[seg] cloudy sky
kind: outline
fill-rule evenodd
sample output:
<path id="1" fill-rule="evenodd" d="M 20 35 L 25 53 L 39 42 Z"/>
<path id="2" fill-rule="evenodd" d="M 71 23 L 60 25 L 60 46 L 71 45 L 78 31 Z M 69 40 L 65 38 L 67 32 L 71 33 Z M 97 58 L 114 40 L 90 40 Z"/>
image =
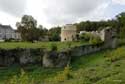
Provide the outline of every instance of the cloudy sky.
<path id="1" fill-rule="evenodd" d="M 49 28 L 53 26 L 68 24 L 76 22 L 84 21 L 89 20 L 95 21 L 102 20 L 110 19 L 115 17 L 115 15 L 116 15 L 124 11 L 125 11 L 125 0 L 0 0 L 0 22 L 1 24 L 10 25 L 14 28 L 16 28 L 15 25 L 15 23 L 21 19 L 22 15 L 26 14 L 31 15 L 36 19 L 37 19 L 38 23 L 38 24 L 42 24 L 45 27 Z"/>

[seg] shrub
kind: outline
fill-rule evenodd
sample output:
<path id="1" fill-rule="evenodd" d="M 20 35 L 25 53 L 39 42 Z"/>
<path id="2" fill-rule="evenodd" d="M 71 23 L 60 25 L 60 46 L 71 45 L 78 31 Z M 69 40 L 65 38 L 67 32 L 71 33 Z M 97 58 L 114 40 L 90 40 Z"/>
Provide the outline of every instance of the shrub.
<path id="1" fill-rule="evenodd" d="M 56 44 L 51 44 L 51 51 L 57 51 L 58 49 Z"/>
<path id="2" fill-rule="evenodd" d="M 67 42 L 68 49 L 69 48 L 71 48 L 71 42 Z"/>
<path id="3" fill-rule="evenodd" d="M 120 46 L 125 45 L 125 39 L 120 39 L 118 40 L 119 44 L 118 45 Z"/>
<path id="4" fill-rule="evenodd" d="M 28 75 L 25 73 L 23 69 L 21 69 L 21 74 L 18 76 L 16 75 L 11 78 L 13 79 L 9 79 L 11 80 L 7 83 L 10 84 L 30 84 L 28 83 L 33 84 L 34 84 L 32 79 L 30 79 Z"/>
<path id="5" fill-rule="evenodd" d="M 89 41 L 91 37 L 91 35 L 87 33 L 85 34 L 80 35 L 80 40 L 83 41 Z"/>
<path id="6" fill-rule="evenodd" d="M 89 41 L 90 44 L 95 44 L 102 43 L 102 41 L 100 37 L 98 36 L 92 36 Z"/>
<path id="7" fill-rule="evenodd" d="M 83 41 L 89 41 L 90 44 L 97 44 L 102 42 L 101 38 L 99 36 L 91 34 L 92 33 L 84 33 L 86 34 L 82 34 L 80 37 L 82 42 Z"/>
<path id="8" fill-rule="evenodd" d="M 5 39 L 5 42 L 11 42 L 16 40 L 12 38 L 11 38 L 9 39 Z"/>
<path id="9" fill-rule="evenodd" d="M 64 69 L 64 71 L 58 73 L 57 76 L 53 77 L 55 78 L 50 79 L 50 82 L 59 83 L 60 82 L 64 82 L 64 81 L 69 79 L 72 78 L 71 73 L 70 75 L 71 71 L 69 65 L 67 65 Z"/>
<path id="10" fill-rule="evenodd" d="M 114 62 L 120 59 L 125 58 L 125 48 L 124 47 L 122 48 L 118 48 L 117 50 L 110 52 L 110 53 L 107 58 L 106 60 L 111 61 L 109 62 Z"/>

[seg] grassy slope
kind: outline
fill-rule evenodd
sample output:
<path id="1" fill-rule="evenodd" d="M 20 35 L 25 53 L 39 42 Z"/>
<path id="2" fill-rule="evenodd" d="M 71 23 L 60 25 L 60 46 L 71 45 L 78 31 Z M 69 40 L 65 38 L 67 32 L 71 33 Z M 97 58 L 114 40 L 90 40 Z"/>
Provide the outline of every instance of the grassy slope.
<path id="1" fill-rule="evenodd" d="M 38 42 L 34 43 L 26 42 L 1 42 L 0 44 L 0 48 L 8 49 L 19 48 L 44 48 L 51 49 L 51 46 L 54 45 L 52 44 L 57 45 L 58 49 L 61 50 L 69 47 L 68 46 L 70 43 L 71 45 L 71 47 L 78 46 L 82 44 L 87 44 L 84 42 Z"/>
<path id="2" fill-rule="evenodd" d="M 71 70 L 70 73 L 72 77 L 69 79 L 65 79 L 61 82 L 58 82 L 58 80 L 57 80 L 57 84 L 125 84 L 125 46 L 124 46 L 114 50 L 107 50 L 95 53 L 95 54 L 88 55 L 77 58 L 73 58 L 71 66 Z M 50 83 L 48 84 L 56 84 L 53 82 L 55 82 L 56 79 L 54 78 L 58 78 L 59 75 L 58 74 L 64 70 L 62 69 L 47 69 L 41 68 L 38 66 L 32 66 L 30 67 L 25 67 L 26 72 L 30 75 L 29 76 L 35 79 L 35 81 L 37 81 L 50 80 L 55 81 Z M 12 77 L 12 75 L 17 74 L 19 72 L 19 68 L 11 67 L 11 68 L 0 70 L 0 81 L 2 82 L 6 79 L 8 79 Z"/>
<path id="3" fill-rule="evenodd" d="M 71 66 L 72 66 L 70 73 L 72 77 L 68 79 L 61 79 L 62 82 L 58 82 L 59 74 L 58 74 L 53 78 L 49 78 L 55 82 L 57 82 L 57 84 L 87 84 L 125 84 L 125 46 L 119 48 L 118 49 L 112 50 L 107 50 L 95 53 L 96 54 L 88 55 L 81 57 L 77 58 L 79 57 L 73 59 L 72 62 Z M 51 82 L 50 84 L 56 84 Z M 55 79 L 56 78 L 58 79 Z"/>
<path id="4" fill-rule="evenodd" d="M 124 46 L 122 47 L 121 47 L 115 50 L 108 50 L 100 52 L 97 53 L 92 55 L 88 55 L 85 57 L 76 58 L 73 62 L 72 67 L 73 71 L 71 73 L 73 76 L 74 77 L 69 80 L 64 81 L 64 83 L 62 84 L 125 84 L 125 46 Z"/>

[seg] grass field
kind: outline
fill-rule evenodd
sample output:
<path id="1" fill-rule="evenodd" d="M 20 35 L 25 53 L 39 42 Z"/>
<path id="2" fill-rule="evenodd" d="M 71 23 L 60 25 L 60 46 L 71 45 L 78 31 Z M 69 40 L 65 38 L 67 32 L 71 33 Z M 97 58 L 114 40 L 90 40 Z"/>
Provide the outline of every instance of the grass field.
<path id="1" fill-rule="evenodd" d="M 80 57 L 74 58 L 72 60 L 72 64 L 71 62 L 70 68 L 62 69 L 43 68 L 37 65 L 32 66 L 24 67 L 25 75 L 19 75 L 20 73 L 20 68 L 19 66 L 15 66 L 6 68 L 0 69 L 0 84 L 7 84 L 8 82 L 8 80 L 6 79 L 18 80 L 14 83 L 12 84 L 19 84 L 20 79 L 21 80 L 24 82 L 20 84 L 28 84 L 29 82 L 30 80 L 30 84 L 32 84 L 31 81 L 31 79 L 35 81 L 35 83 L 33 84 L 125 84 L 125 45 L 114 50 L 106 50 L 93 54 Z M 69 74 L 70 76 L 66 75 Z M 28 82 L 26 82 L 27 80 Z"/>
<path id="2" fill-rule="evenodd" d="M 1 42 L 0 44 L 0 48 L 8 49 L 19 48 L 45 48 L 50 50 L 52 45 L 57 45 L 59 51 L 60 50 L 61 50 L 69 47 L 70 44 L 72 46 L 70 47 L 79 46 L 83 44 L 88 44 L 84 42 L 38 42 L 34 43 L 28 42 Z"/>

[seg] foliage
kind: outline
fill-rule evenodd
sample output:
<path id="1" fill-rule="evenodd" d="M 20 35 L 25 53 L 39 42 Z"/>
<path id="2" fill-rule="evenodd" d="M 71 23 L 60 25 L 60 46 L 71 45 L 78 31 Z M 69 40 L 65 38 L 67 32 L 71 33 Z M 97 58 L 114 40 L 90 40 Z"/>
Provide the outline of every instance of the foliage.
<path id="1" fill-rule="evenodd" d="M 99 36 L 91 34 L 92 33 L 84 33 L 86 34 L 82 34 L 80 37 L 80 40 L 83 41 L 89 41 L 90 44 L 97 44 L 102 42 L 101 38 Z"/>
<path id="2" fill-rule="evenodd" d="M 37 22 L 32 16 L 28 15 L 24 15 L 21 20 L 21 22 L 17 22 L 16 24 L 18 32 L 22 34 L 21 35 L 23 41 L 29 41 L 33 42 L 35 40 L 39 40 L 39 38 L 44 36 L 45 34 L 46 36 L 47 29 L 44 28 L 40 25 L 37 29 Z"/>
<path id="3" fill-rule="evenodd" d="M 65 81 L 70 79 L 71 77 L 72 79 L 70 67 L 68 64 L 64 69 L 64 71 L 57 73 L 57 74 L 54 78 L 50 78 L 49 81 L 49 82 L 54 83 L 64 82 Z"/>
<path id="4" fill-rule="evenodd" d="M 79 23 L 76 24 L 76 25 L 78 29 L 77 28 L 78 32 L 81 31 L 95 31 L 99 29 L 101 28 L 99 27 L 104 28 L 108 26 L 112 26 L 110 27 L 116 28 L 117 27 L 116 23 L 118 23 L 114 20 L 110 20 L 106 21 L 83 21 Z"/>
<path id="5" fill-rule="evenodd" d="M 34 84 L 124 84 L 125 82 L 125 70 L 124 72 L 125 66 L 125 46 L 123 46 L 113 50 L 106 50 L 98 52 L 94 54 L 87 55 L 79 57 L 73 57 L 71 62 L 70 67 L 68 66 L 63 70 L 64 69 L 41 68 L 43 67 L 32 65 L 33 66 L 28 66 L 24 68 L 25 70 L 25 74 L 21 77 L 25 77 L 23 78 L 20 77 L 22 76 L 17 74 L 19 74 L 19 70 L 15 70 L 16 68 L 12 70 L 11 71 L 12 67 L 7 69 L 0 69 L 0 83 L 3 84 L 9 84 L 6 82 L 1 82 L 8 79 L 14 81 L 16 78 L 16 80 L 20 79 L 22 80 L 29 81 L 30 79 L 30 84 L 33 81 Z M 115 59 L 115 61 L 111 61 L 110 59 Z M 15 76 L 16 75 L 15 79 L 13 76 L 13 75 Z M 72 68 L 72 69 L 70 68 L 71 66 Z M 19 84 L 19 82 L 17 83 Z M 23 84 L 25 84 L 24 82 Z"/>
<path id="6" fill-rule="evenodd" d="M 8 39 L 5 39 L 5 42 L 8 42 L 17 41 L 12 38 Z"/>
<path id="7" fill-rule="evenodd" d="M 89 41 L 90 44 L 95 44 L 102 43 L 102 41 L 99 36 L 92 36 Z"/>
<path id="8" fill-rule="evenodd" d="M 51 51 L 57 51 L 58 49 L 57 50 L 57 45 L 55 44 L 51 44 Z"/>
<path id="9" fill-rule="evenodd" d="M 30 80 L 28 76 L 23 69 L 21 69 L 21 74 L 18 76 L 16 76 L 16 75 L 11 78 L 13 79 L 9 79 L 11 80 L 7 83 L 10 84 L 28 84 L 30 81 L 30 84 L 34 84 L 33 80 L 31 78 Z"/>
<path id="10" fill-rule="evenodd" d="M 68 49 L 69 48 L 71 48 L 71 42 L 67 42 Z"/>
<path id="11" fill-rule="evenodd" d="M 120 46 L 125 45 L 125 39 L 118 39 L 118 43 L 119 41 L 118 45 Z"/>
<path id="12" fill-rule="evenodd" d="M 119 48 L 117 49 L 113 52 L 109 53 L 108 57 L 107 55 L 107 60 L 111 62 L 114 62 L 121 59 L 125 58 L 125 51 L 124 53 L 125 49 L 125 48 Z"/>
<path id="13" fill-rule="evenodd" d="M 66 49 L 69 48 L 69 44 L 68 46 L 67 42 L 38 42 L 34 43 L 26 42 L 1 42 L 0 44 L 0 48 L 8 49 L 21 48 L 44 48 L 48 50 L 51 50 L 52 46 L 52 44 L 53 44 L 57 45 L 57 49 L 60 50 Z M 72 45 L 70 47 L 80 46 L 81 45 L 85 45 L 89 43 L 83 42 L 68 42 Z"/>
<path id="14" fill-rule="evenodd" d="M 54 79 L 57 81 L 55 82 L 62 82 L 69 79 L 71 77 L 70 72 L 70 67 L 68 66 L 66 67 L 65 67 L 63 72 L 58 74 Z"/>
<path id="15" fill-rule="evenodd" d="M 86 34 L 88 33 L 80 35 L 80 40 L 85 41 L 89 41 L 91 37 L 91 34 Z"/>
<path id="16" fill-rule="evenodd" d="M 60 41 L 60 39 L 61 27 L 55 27 L 51 28 L 48 32 L 49 40 L 52 41 Z"/>
<path id="17" fill-rule="evenodd" d="M 108 20 L 106 21 L 83 21 L 79 23 L 75 23 L 75 24 L 77 27 L 78 32 L 83 31 L 95 31 L 101 29 L 102 29 L 108 26 L 113 28 L 117 29 L 118 36 L 121 38 L 125 38 L 125 34 L 124 36 L 125 30 L 125 12 L 123 12 L 119 14 L 115 17 L 115 19 Z"/>
<path id="18" fill-rule="evenodd" d="M 17 22 L 16 27 L 17 25 L 18 32 L 22 33 L 21 34 L 21 36 L 24 41 L 39 40 L 39 38 L 44 38 L 42 37 L 48 36 L 49 40 L 52 41 L 60 41 L 60 39 L 61 27 L 57 26 L 59 27 L 52 27 L 52 28 L 48 30 L 41 25 L 39 25 L 38 29 L 37 26 L 37 22 L 32 16 L 28 15 L 24 15 L 22 18 L 21 22 Z M 76 27 L 77 25 L 77 29 L 78 31 L 76 32 L 85 31 L 94 31 L 105 28 L 105 27 L 109 26 L 113 28 L 116 28 L 117 30 L 118 36 L 121 38 L 125 38 L 124 34 L 125 32 L 125 12 L 121 12 L 123 13 L 118 14 L 115 19 L 113 19 L 105 21 L 83 21 L 79 23 L 75 23 Z"/>
<path id="19" fill-rule="evenodd" d="M 120 38 L 125 38 L 124 34 L 125 32 L 125 12 L 123 12 L 121 13 L 120 14 L 116 16 L 118 24 L 117 25 L 119 26 L 119 30 L 118 28 L 119 32 L 120 36 L 119 34 Z"/>

